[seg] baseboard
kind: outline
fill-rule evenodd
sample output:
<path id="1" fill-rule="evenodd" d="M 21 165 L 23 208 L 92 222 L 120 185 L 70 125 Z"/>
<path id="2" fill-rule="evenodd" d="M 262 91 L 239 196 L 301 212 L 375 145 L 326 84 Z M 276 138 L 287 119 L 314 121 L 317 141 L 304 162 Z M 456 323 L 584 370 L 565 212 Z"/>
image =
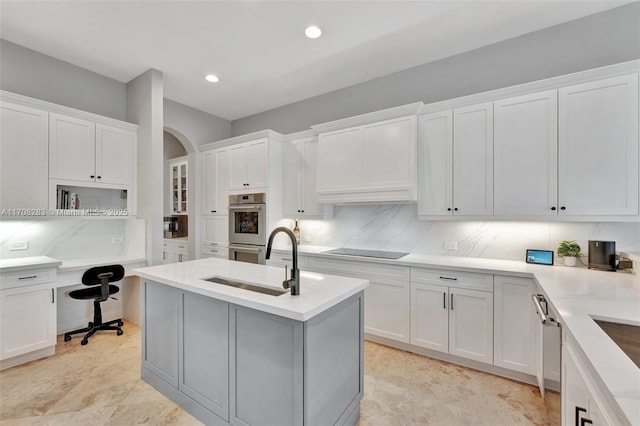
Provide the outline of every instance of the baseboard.
<path id="1" fill-rule="evenodd" d="M 55 345 L 49 347 L 30 352 L 28 353 L 3 360 L 0 360 L 0 370 L 3 370 L 9 368 L 32 361 L 42 358 L 50 356 L 55 354 Z"/>

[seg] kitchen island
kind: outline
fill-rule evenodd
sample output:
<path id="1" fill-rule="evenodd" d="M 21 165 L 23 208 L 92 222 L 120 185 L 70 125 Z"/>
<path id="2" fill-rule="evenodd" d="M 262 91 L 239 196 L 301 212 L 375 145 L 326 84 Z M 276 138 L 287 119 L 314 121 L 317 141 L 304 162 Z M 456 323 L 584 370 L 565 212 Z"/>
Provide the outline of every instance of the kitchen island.
<path id="1" fill-rule="evenodd" d="M 369 285 L 366 280 L 303 272 L 301 276 L 301 295 L 292 297 L 288 292 L 279 295 L 267 294 L 263 291 L 281 290 L 285 274 L 280 268 L 216 259 L 204 259 L 194 261 L 140 268 L 135 271 L 142 279 L 142 378 L 204 423 L 253 425 L 354 424 L 358 421 L 363 390 L 363 323 L 364 289 Z M 250 284 L 262 291 L 254 291 L 218 282 Z"/>

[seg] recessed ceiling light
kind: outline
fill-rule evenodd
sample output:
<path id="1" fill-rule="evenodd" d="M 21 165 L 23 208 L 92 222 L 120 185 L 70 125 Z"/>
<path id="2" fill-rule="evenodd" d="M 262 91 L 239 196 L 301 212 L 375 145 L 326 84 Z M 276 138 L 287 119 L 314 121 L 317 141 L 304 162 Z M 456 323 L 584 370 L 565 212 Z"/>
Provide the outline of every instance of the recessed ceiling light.
<path id="1" fill-rule="evenodd" d="M 206 74 L 205 78 L 208 82 L 215 83 L 219 82 L 219 78 L 215 75 L 211 74 L 207 75 Z"/>
<path id="2" fill-rule="evenodd" d="M 322 32 L 320 28 L 316 26 L 310 26 L 306 28 L 305 33 L 305 34 L 308 38 L 315 39 L 321 36 Z"/>

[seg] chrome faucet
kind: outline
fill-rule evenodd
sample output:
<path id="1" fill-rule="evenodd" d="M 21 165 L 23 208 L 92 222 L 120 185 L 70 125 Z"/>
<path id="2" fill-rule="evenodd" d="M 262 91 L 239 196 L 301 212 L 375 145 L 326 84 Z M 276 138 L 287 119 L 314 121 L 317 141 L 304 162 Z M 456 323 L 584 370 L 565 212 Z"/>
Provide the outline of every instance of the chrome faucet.
<path id="1" fill-rule="evenodd" d="M 276 234 L 283 232 L 290 237 L 292 246 L 292 265 L 291 278 L 287 280 L 286 277 L 286 266 L 285 269 L 285 281 L 283 281 L 283 288 L 287 289 L 291 288 L 291 295 L 294 296 L 300 295 L 300 285 L 298 264 L 297 243 L 294 233 L 289 229 L 285 227 L 278 227 L 273 230 L 270 235 L 268 241 L 266 254 L 265 258 L 269 260 L 271 252 L 273 240 Z"/>

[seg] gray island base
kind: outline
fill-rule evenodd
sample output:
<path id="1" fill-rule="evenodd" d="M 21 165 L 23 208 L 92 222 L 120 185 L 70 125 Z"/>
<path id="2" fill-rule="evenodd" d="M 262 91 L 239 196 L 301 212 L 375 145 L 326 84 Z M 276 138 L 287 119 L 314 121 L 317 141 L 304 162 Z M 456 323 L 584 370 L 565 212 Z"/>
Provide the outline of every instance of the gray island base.
<path id="1" fill-rule="evenodd" d="M 363 320 L 364 294 L 363 288 L 306 320 L 300 321 L 238 304 L 149 279 L 143 279 L 142 379 L 207 425 L 220 424 L 247 425 L 354 425 L 359 419 L 363 385 Z M 282 295 L 277 297 L 304 297 L 304 286 L 301 296 Z"/>

